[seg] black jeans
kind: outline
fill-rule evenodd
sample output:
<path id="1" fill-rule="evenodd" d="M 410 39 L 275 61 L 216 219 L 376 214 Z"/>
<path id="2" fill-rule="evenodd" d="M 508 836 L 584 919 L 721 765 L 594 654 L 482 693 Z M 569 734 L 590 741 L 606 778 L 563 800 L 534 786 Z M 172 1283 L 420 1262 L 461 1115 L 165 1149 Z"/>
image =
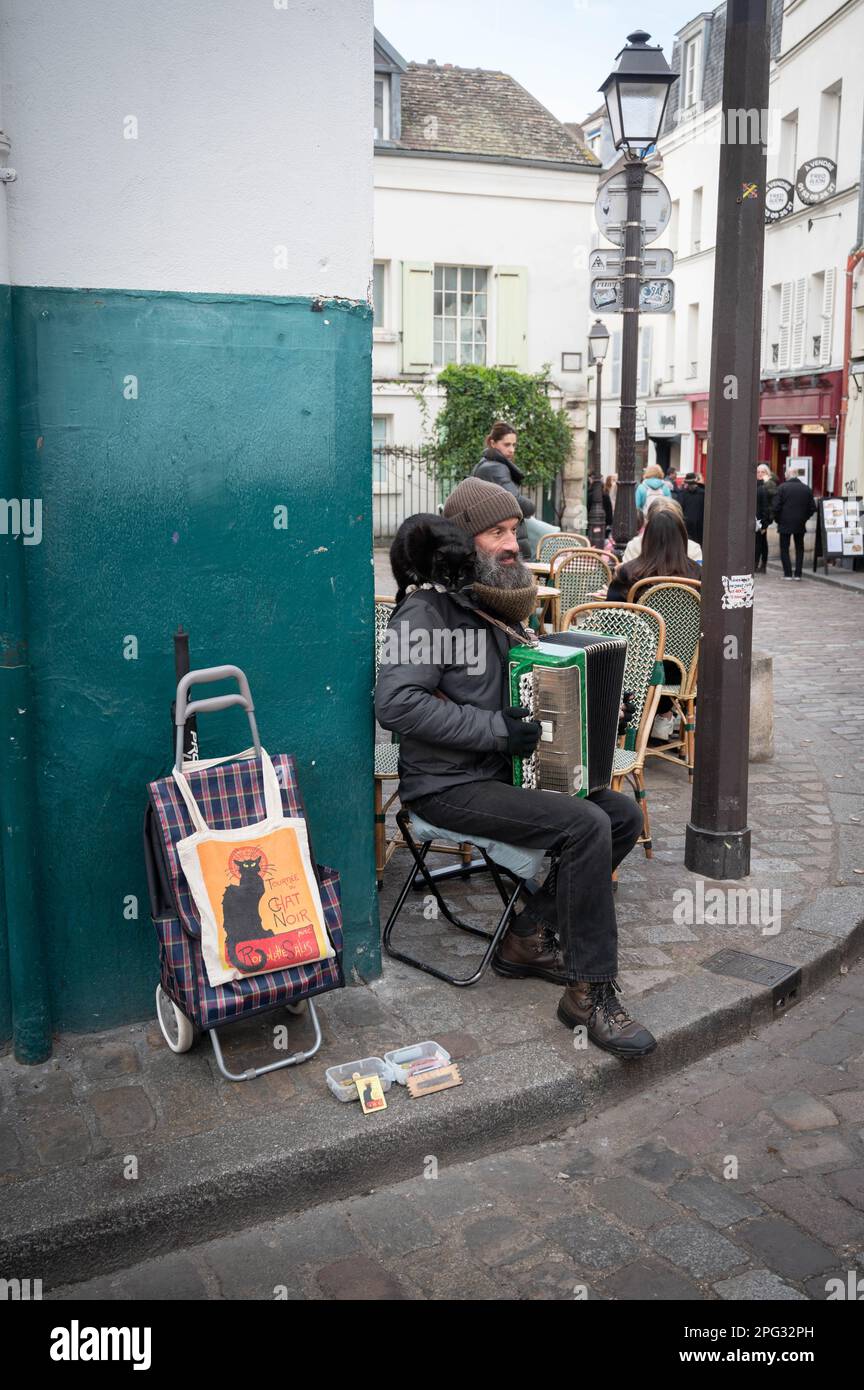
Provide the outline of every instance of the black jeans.
<path id="1" fill-rule="evenodd" d="M 568 980 L 611 980 L 617 975 L 617 929 L 611 874 L 632 849 L 642 831 L 642 814 L 632 798 L 606 789 L 586 799 L 547 791 L 527 790 L 499 780 L 467 782 L 414 800 L 409 807 L 432 824 L 470 837 L 471 833 L 525 847 L 559 853 L 556 901 L 560 941 Z"/>
<path id="2" fill-rule="evenodd" d="M 756 532 L 755 539 L 755 569 L 758 570 L 762 566 L 766 566 L 768 557 L 768 539 L 766 530 Z"/>
<path id="3" fill-rule="evenodd" d="M 779 543 L 780 549 L 780 555 L 784 576 L 792 577 L 792 569 L 790 559 L 790 541 L 794 538 L 788 533 L 780 533 Z M 801 577 L 803 568 L 804 548 L 804 532 L 794 533 L 795 553 L 795 577 Z"/>

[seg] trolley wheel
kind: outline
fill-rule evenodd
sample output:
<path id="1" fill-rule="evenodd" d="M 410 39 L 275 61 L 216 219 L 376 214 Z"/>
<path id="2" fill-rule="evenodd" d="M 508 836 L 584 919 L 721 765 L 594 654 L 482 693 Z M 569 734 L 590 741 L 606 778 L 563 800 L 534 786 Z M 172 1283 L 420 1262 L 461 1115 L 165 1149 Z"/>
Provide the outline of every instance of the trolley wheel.
<path id="1" fill-rule="evenodd" d="M 195 1030 L 193 1024 L 167 995 L 159 984 L 156 991 L 156 1015 L 161 1031 L 170 1050 L 176 1053 L 185 1053 L 192 1047 L 195 1037 Z"/>
<path id="2" fill-rule="evenodd" d="M 289 1013 L 296 1015 L 301 1015 L 307 1011 L 308 1003 L 308 999 L 303 999 L 297 1003 L 286 1005 L 286 1008 Z"/>

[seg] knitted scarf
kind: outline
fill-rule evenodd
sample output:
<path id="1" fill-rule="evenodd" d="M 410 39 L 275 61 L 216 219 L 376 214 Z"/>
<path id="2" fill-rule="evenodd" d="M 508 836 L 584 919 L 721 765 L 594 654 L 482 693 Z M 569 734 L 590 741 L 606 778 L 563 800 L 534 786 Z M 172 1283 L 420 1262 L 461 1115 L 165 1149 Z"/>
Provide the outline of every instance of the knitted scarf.
<path id="1" fill-rule="evenodd" d="M 534 612 L 537 604 L 537 594 L 536 583 L 516 589 L 508 590 L 473 581 L 471 588 L 481 604 L 510 621 L 522 622 Z"/>

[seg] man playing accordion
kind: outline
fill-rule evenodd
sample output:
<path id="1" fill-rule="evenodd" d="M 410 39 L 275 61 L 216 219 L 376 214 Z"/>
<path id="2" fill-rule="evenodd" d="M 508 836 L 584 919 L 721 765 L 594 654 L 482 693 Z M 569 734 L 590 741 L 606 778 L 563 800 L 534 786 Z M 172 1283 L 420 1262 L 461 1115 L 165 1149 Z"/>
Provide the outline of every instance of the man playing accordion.
<path id="1" fill-rule="evenodd" d="M 649 1031 L 631 1018 L 619 1000 L 616 919 L 611 874 L 635 845 L 643 822 L 635 801 L 605 788 L 585 798 L 512 785 L 512 758 L 529 756 L 540 739 L 541 725 L 511 704 L 508 689 L 509 648 L 532 640 L 525 623 L 536 605 L 534 576 L 521 560 L 515 531 L 523 516 L 514 497 L 498 485 L 468 477 L 453 490 L 444 507 L 444 516 L 459 532 L 431 517 L 404 522 L 390 555 L 400 588 L 390 627 L 394 650 L 382 660 L 374 704 L 379 724 L 400 734 L 399 789 L 401 802 L 429 822 L 468 840 L 474 834 L 552 854 L 552 868 L 545 884 L 513 922 L 492 963 L 496 973 L 513 978 L 535 976 L 565 986 L 556 1013 L 567 1027 L 585 1026 L 590 1040 L 623 1059 L 644 1056 L 657 1045 Z M 458 555 L 460 542 L 472 561 L 467 584 L 464 557 Z"/>

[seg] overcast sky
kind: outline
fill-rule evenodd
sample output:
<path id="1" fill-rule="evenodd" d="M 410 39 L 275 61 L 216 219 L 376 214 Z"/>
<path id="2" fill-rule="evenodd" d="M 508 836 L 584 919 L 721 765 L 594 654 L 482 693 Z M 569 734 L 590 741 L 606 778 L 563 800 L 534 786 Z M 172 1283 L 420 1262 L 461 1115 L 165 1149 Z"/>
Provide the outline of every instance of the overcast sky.
<path id="1" fill-rule="evenodd" d="M 426 62 L 429 58 L 463 67 L 478 67 L 508 72 L 561 121 L 580 120 L 601 103 L 598 87 L 615 65 L 615 56 L 625 44 L 628 33 L 640 27 L 651 33 L 651 42 L 661 44 L 669 61 L 674 33 L 699 13 L 715 9 L 713 3 L 700 6 L 693 0 L 644 0 L 637 4 L 623 0 L 471 0 L 374 0 L 375 25 L 406 61 Z"/>

